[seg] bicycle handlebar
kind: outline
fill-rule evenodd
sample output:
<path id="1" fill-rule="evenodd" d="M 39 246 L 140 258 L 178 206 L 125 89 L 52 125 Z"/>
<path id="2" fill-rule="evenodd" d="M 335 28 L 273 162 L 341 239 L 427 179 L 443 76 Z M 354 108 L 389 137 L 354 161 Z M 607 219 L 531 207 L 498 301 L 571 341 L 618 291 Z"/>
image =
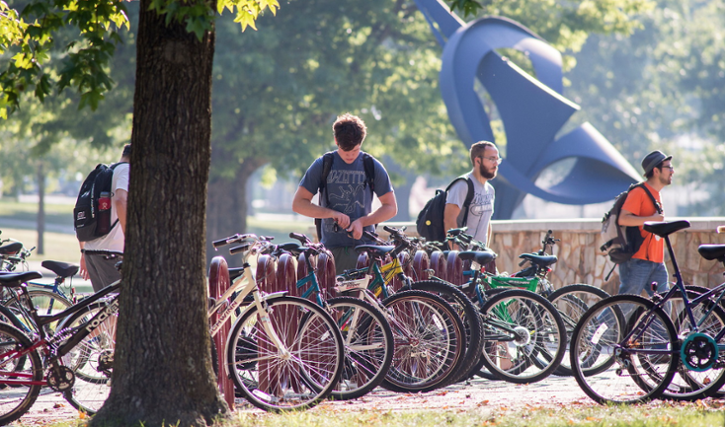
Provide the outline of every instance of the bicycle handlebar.
<path id="1" fill-rule="evenodd" d="M 298 240 L 301 244 L 305 245 L 309 243 L 311 243 L 311 241 L 305 234 L 292 232 L 290 234 L 289 232 L 289 237 Z"/>

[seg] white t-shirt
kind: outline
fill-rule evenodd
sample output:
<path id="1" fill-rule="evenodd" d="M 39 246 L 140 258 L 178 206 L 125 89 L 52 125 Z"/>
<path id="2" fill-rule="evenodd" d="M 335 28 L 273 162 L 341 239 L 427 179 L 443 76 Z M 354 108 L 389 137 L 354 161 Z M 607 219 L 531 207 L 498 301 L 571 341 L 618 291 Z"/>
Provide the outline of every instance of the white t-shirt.
<path id="1" fill-rule="evenodd" d="M 115 224 L 110 232 L 106 235 L 94 240 L 86 242 L 84 248 L 90 250 L 109 250 L 123 252 L 125 239 L 120 222 L 117 222 L 118 218 L 117 212 L 115 204 L 116 198 L 116 190 L 120 189 L 128 191 L 129 185 L 129 180 L 130 168 L 128 163 L 124 163 L 117 166 L 114 170 L 112 182 L 111 219 L 111 224 Z"/>
<path id="2" fill-rule="evenodd" d="M 470 173 L 464 176 L 468 178 L 473 182 L 474 192 L 474 196 L 469 207 L 467 221 L 466 220 L 467 232 L 465 233 L 472 235 L 475 239 L 486 245 L 489 225 L 494 209 L 495 190 L 489 182 L 482 184 Z M 456 204 L 461 210 L 457 220 L 459 227 L 463 222 L 463 218 L 464 212 L 463 207 L 468 189 L 468 184 L 464 181 L 459 181 L 449 190 L 446 201 L 447 204 Z"/>

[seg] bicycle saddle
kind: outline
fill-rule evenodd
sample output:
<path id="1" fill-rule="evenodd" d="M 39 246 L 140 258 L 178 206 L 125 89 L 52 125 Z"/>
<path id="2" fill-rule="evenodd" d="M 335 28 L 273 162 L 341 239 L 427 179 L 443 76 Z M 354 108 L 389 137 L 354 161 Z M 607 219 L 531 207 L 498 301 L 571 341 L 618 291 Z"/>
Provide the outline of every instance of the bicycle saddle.
<path id="1" fill-rule="evenodd" d="M 42 274 L 36 271 L 29 271 L 25 272 L 6 274 L 0 275 L 0 285 L 8 287 L 19 287 L 25 282 L 43 277 Z"/>
<path id="2" fill-rule="evenodd" d="M 355 250 L 359 253 L 369 252 L 373 257 L 382 257 L 395 249 L 395 246 L 389 246 L 367 245 L 360 245 L 355 247 Z"/>
<path id="3" fill-rule="evenodd" d="M 490 262 L 496 258 L 496 254 L 491 251 L 463 251 L 458 254 L 459 258 L 464 261 L 468 260 L 472 260 L 481 265 L 484 265 Z"/>
<path id="4" fill-rule="evenodd" d="M 698 247 L 698 252 L 701 256 L 707 260 L 717 260 L 721 262 L 725 263 L 725 244 L 703 244 Z"/>
<path id="5" fill-rule="evenodd" d="M 661 237 L 665 237 L 673 233 L 686 228 L 690 227 L 689 221 L 685 220 L 677 220 L 679 221 L 665 222 L 645 222 L 643 227 L 645 231 L 647 231 Z"/>
<path id="6" fill-rule="evenodd" d="M 533 253 L 524 253 L 519 256 L 519 258 L 530 261 L 532 263 L 542 268 L 547 267 L 557 262 L 558 258 L 554 255 L 540 255 Z"/>
<path id="7" fill-rule="evenodd" d="M 20 242 L 13 242 L 6 245 L 0 246 L 0 254 L 3 255 L 10 255 L 15 254 L 20 251 L 23 247 L 23 244 Z"/>
<path id="8" fill-rule="evenodd" d="M 45 260 L 41 262 L 41 266 L 53 272 L 58 276 L 62 278 L 70 277 L 76 274 L 79 270 L 79 266 L 73 264 L 57 261 L 49 260 Z"/>
<path id="9" fill-rule="evenodd" d="M 230 282 L 234 280 L 242 275 L 245 267 L 237 267 L 235 268 L 228 268 L 228 270 Z"/>
<path id="10" fill-rule="evenodd" d="M 300 244 L 296 242 L 287 242 L 277 246 L 278 251 L 277 251 L 276 255 L 281 255 L 281 253 L 286 252 L 290 253 L 296 257 L 307 249 L 306 247 L 300 246 Z"/>

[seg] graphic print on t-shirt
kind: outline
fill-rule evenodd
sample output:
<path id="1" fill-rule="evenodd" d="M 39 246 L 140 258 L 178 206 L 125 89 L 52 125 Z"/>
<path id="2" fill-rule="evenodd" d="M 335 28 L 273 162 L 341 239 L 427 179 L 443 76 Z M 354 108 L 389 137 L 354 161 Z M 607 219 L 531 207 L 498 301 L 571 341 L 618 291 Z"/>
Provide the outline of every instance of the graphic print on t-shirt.
<path id="1" fill-rule="evenodd" d="M 330 192 L 329 196 L 330 208 L 350 216 L 357 210 L 365 207 L 365 171 L 334 170 L 329 173 L 327 184 L 327 188 Z"/>

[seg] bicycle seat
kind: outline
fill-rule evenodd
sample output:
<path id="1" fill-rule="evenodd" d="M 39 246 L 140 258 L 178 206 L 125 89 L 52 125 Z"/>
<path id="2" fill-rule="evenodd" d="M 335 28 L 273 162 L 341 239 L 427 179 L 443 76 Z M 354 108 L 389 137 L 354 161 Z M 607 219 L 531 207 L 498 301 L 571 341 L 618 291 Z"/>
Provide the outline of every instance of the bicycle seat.
<path id="1" fill-rule="evenodd" d="M 725 244 L 703 244 L 698 247 L 698 252 L 704 259 L 709 260 L 717 260 L 721 262 L 725 263 Z"/>
<path id="2" fill-rule="evenodd" d="M 524 253 L 519 256 L 519 258 L 527 260 L 536 265 L 542 268 L 547 267 L 557 262 L 558 258 L 554 255 L 540 255 L 533 253 Z"/>
<path id="3" fill-rule="evenodd" d="M 295 256 L 295 257 L 300 255 L 303 251 L 307 249 L 306 247 L 302 247 L 299 243 L 295 242 L 289 242 L 278 245 L 278 249 L 285 252 L 288 252 Z"/>
<path id="4" fill-rule="evenodd" d="M 228 268 L 228 270 L 230 282 L 234 280 L 242 275 L 245 267 L 237 267 L 235 268 Z"/>
<path id="5" fill-rule="evenodd" d="M 686 228 L 690 227 L 689 221 L 685 220 L 677 220 L 679 221 L 665 222 L 645 222 L 643 228 L 644 230 L 654 234 L 661 237 L 665 237 L 673 233 Z"/>
<path id="6" fill-rule="evenodd" d="M 487 264 L 496 258 L 496 254 L 491 251 L 463 251 L 458 254 L 459 258 L 464 261 L 468 260 L 472 260 L 481 265 Z"/>
<path id="7" fill-rule="evenodd" d="M 6 274 L 0 275 L 0 285 L 8 287 L 16 287 L 20 286 L 25 282 L 43 277 L 42 274 L 36 271 L 29 271 L 25 272 Z"/>
<path id="8" fill-rule="evenodd" d="M 367 245 L 359 245 L 354 248 L 358 253 L 369 252 L 372 257 L 383 257 L 395 249 L 395 246 L 389 246 Z"/>
<path id="9" fill-rule="evenodd" d="M 23 248 L 23 244 L 20 242 L 14 242 L 1 246 L 0 247 L 0 255 L 10 255 L 15 254 L 18 252 Z"/>
<path id="10" fill-rule="evenodd" d="M 41 262 L 41 266 L 53 272 L 58 276 L 62 278 L 70 277 L 76 274 L 79 270 L 79 266 L 73 264 L 57 261 L 49 260 L 45 260 Z"/>

